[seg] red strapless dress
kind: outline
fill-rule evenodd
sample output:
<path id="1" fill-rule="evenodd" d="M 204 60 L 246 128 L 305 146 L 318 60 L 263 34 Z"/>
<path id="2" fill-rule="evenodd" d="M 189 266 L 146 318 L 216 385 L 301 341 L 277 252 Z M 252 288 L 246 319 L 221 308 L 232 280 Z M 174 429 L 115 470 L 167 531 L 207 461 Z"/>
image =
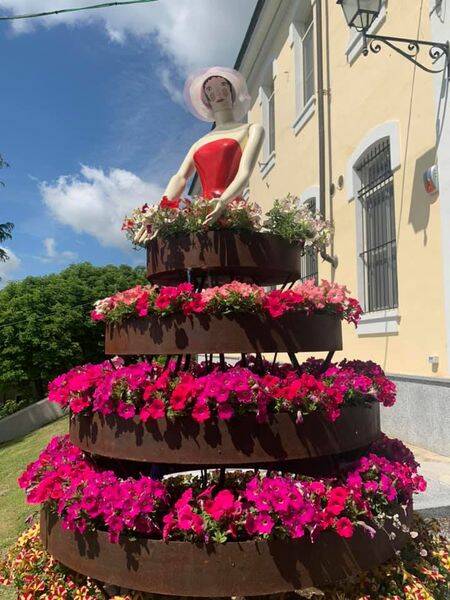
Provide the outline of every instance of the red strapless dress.
<path id="1" fill-rule="evenodd" d="M 202 187 L 202 195 L 206 198 L 210 199 L 220 197 L 236 176 L 238 171 L 242 155 L 240 143 L 230 137 L 209 142 L 203 145 L 194 153 L 193 158 L 196 169 L 199 176 Z"/>

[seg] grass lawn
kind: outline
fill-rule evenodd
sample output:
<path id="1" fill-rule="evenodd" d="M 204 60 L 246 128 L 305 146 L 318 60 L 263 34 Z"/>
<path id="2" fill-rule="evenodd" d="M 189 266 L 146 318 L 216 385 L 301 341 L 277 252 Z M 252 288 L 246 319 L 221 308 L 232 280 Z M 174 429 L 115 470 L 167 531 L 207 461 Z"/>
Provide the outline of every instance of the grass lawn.
<path id="1" fill-rule="evenodd" d="M 22 438 L 0 445 L 0 555 L 4 554 L 26 527 L 25 521 L 27 517 L 35 511 L 37 507 L 26 505 L 24 493 L 17 485 L 17 478 L 29 463 L 35 460 L 40 452 L 53 436 L 68 433 L 68 419 L 64 417 Z M 17 596 L 11 591 L 0 587 L 0 600 L 13 600 Z"/>

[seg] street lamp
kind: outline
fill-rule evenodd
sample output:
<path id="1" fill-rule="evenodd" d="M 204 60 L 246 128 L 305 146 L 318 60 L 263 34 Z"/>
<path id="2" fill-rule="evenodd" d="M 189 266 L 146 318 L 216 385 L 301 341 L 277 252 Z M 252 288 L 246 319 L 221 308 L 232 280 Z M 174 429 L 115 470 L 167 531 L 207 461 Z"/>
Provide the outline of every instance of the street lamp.
<path id="1" fill-rule="evenodd" d="M 339 0 L 338 2 L 342 7 L 348 26 L 354 28 L 358 31 L 367 31 L 371 26 L 380 13 L 381 9 L 382 0 Z"/>
<path id="2" fill-rule="evenodd" d="M 337 4 L 341 6 L 348 26 L 362 33 L 363 39 L 363 53 L 366 57 L 370 50 L 375 53 L 379 53 L 382 47 L 381 43 L 386 45 L 425 71 L 432 73 L 438 73 L 447 71 L 447 78 L 450 79 L 450 46 L 449 42 L 444 43 L 371 34 L 367 33 L 382 10 L 382 0 L 337 0 Z M 421 47 L 428 48 L 428 60 L 430 64 L 425 64 L 417 59 Z M 369 47 L 366 40 L 370 40 Z"/>

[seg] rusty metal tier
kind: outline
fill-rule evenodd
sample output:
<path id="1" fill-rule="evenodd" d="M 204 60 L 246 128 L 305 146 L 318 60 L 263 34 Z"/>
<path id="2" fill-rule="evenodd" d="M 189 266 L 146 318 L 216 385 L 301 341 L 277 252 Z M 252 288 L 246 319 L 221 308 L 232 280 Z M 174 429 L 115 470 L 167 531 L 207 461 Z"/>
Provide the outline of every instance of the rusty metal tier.
<path id="1" fill-rule="evenodd" d="M 298 280 L 300 276 L 300 259 L 303 247 L 299 244 L 291 244 L 279 236 L 270 233 L 252 232 L 239 232 L 227 230 L 215 230 L 202 233 L 177 235 L 166 239 L 156 238 L 147 245 L 147 277 L 154 284 L 174 284 L 189 278 L 202 280 L 210 275 L 215 284 L 228 282 L 232 280 L 251 281 L 260 285 L 276 285 Z"/>
<path id="2" fill-rule="evenodd" d="M 296 424 L 294 415 L 286 413 L 274 414 L 268 423 L 258 423 L 254 414 L 237 416 L 228 421 L 217 420 L 198 423 L 189 417 L 180 417 L 171 421 L 166 419 L 152 420 L 143 423 L 137 418 L 125 420 L 115 415 L 102 415 L 98 413 L 70 415 L 70 441 L 86 452 L 114 459 L 140 462 L 210 467 L 271 464 L 291 460 L 304 460 L 344 453 L 368 446 L 380 436 L 380 419 L 379 404 L 372 403 L 366 406 L 343 406 L 341 416 L 332 423 L 320 412 L 313 413 L 305 417 L 303 423 Z"/>
<path id="3" fill-rule="evenodd" d="M 292 591 L 313 586 L 321 587 L 362 573 L 391 559 L 396 551 L 406 543 L 408 536 L 397 529 L 393 542 L 387 536 L 391 530 L 389 523 L 384 530 L 378 529 L 373 539 L 359 527 L 350 539 L 341 538 L 335 532 L 323 532 L 313 544 L 306 538 L 292 540 L 228 542 L 224 544 L 196 544 L 188 542 L 165 542 L 158 540 L 121 538 L 120 542 L 115 544 L 108 541 L 107 533 L 103 531 L 76 533 L 64 530 L 57 517 L 43 509 L 41 513 L 41 538 L 46 549 L 59 561 L 68 567 L 93 579 L 137 591 L 178 596 L 203 597 L 253 596 Z M 411 510 L 406 515 L 400 507 L 398 513 L 401 523 L 411 522 Z"/>
<path id="4" fill-rule="evenodd" d="M 272 318 L 268 315 L 245 313 L 227 316 L 203 315 L 186 316 L 182 314 L 160 318 L 156 316 L 130 318 L 119 324 L 110 324 L 106 325 L 105 346 L 106 355 L 159 355 L 239 353 L 286 352 L 290 353 L 301 352 L 334 351 L 342 349 L 342 322 L 337 316 L 317 313 L 309 316 L 301 312 L 291 311 L 278 318 Z"/>

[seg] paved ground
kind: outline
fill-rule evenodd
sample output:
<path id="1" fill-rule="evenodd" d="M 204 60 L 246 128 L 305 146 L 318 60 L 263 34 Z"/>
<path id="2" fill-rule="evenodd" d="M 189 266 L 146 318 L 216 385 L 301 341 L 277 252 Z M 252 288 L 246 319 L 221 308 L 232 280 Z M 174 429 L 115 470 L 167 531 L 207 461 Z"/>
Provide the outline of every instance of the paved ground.
<path id="1" fill-rule="evenodd" d="M 450 457 L 439 455 L 429 451 L 414 446 L 408 445 L 413 452 L 417 461 L 421 464 L 420 473 L 424 476 L 427 481 L 428 486 L 426 492 L 415 496 L 414 503 L 414 508 L 426 516 L 436 517 L 440 517 L 447 521 L 450 516 Z"/>

